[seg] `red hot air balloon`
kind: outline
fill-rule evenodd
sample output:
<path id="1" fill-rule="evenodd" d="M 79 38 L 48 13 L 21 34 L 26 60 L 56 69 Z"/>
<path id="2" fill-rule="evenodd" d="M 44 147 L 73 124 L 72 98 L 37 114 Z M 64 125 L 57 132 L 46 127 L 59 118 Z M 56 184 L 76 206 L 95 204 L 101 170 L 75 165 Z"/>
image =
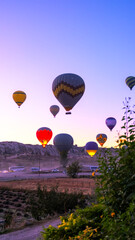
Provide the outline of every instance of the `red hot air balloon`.
<path id="1" fill-rule="evenodd" d="M 107 118 L 105 122 L 108 128 L 112 131 L 112 130 L 115 126 L 117 122 L 115 118 L 111 117 Z"/>
<path id="2" fill-rule="evenodd" d="M 53 133 L 52 133 L 51 129 L 50 129 L 46 127 L 41 127 L 43 128 L 39 128 L 36 133 L 37 139 L 39 140 L 43 147 L 45 147 L 50 140 L 51 140 L 52 136 Z"/>

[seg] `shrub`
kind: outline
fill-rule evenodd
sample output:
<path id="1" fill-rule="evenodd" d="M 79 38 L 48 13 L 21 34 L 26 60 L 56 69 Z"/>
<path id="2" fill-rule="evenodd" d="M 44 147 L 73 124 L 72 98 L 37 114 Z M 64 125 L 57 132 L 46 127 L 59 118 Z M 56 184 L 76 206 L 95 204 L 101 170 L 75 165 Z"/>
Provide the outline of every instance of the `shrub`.
<path id="1" fill-rule="evenodd" d="M 56 213 L 57 213 L 61 214 L 70 211 L 68 210 L 73 210 L 77 206 L 81 208 L 85 207 L 87 204 L 88 197 L 83 195 L 80 191 L 80 193 L 68 193 L 67 191 L 63 192 L 58 192 L 58 187 L 53 187 L 49 192 L 45 187 L 42 189 L 40 188 L 40 184 L 35 194 L 30 198 L 29 202 L 30 206 L 30 210 L 32 214 L 32 215 L 35 219 L 39 220 L 46 217 L 47 214 L 53 215 Z"/>
<path id="2" fill-rule="evenodd" d="M 99 156 L 99 162 L 100 174 L 98 178 L 98 184 L 97 191 L 100 203 L 104 204 L 105 208 L 103 215 L 104 215 L 102 221 L 104 232 L 104 239 L 115 239 L 115 240 L 119 239 L 123 240 L 124 239 L 135 239 L 135 231 L 133 227 L 135 224 L 135 214 L 131 210 L 135 212 L 135 151 L 135 128 L 134 119 L 132 116 L 135 112 L 130 110 L 129 101 L 131 99 L 126 99 L 124 103 L 124 107 L 125 111 L 122 120 L 124 123 L 122 129 L 124 129 L 124 133 L 118 139 L 125 138 L 124 142 L 120 142 L 119 147 L 115 156 L 107 150 L 106 151 L 103 157 Z M 129 223 L 132 222 L 132 225 Z M 122 233 L 124 230 L 124 234 Z"/>
<path id="3" fill-rule="evenodd" d="M 75 161 L 67 167 L 67 175 L 72 178 L 77 178 L 77 176 L 81 168 L 78 161 Z"/>
<path id="4" fill-rule="evenodd" d="M 101 217 L 103 213 L 103 205 L 93 205 L 84 209 L 78 209 L 73 213 L 72 213 L 65 217 L 60 217 L 61 221 L 61 223 L 57 228 L 50 226 L 47 229 L 43 228 L 43 230 L 41 233 L 44 240 L 48 240 L 50 239 L 54 240 L 67 239 L 93 239 L 90 237 L 94 237 L 95 239 L 99 239 L 97 238 L 100 234 L 100 227 Z"/>

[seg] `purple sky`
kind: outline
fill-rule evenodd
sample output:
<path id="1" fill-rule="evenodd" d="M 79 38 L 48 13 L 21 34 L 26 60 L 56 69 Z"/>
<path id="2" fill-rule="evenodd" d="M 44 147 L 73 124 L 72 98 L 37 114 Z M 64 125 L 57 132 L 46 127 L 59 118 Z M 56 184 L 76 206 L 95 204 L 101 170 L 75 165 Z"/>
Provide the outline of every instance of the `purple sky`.
<path id="1" fill-rule="evenodd" d="M 75 144 L 79 146 L 83 146 L 89 141 L 96 141 L 96 134 L 103 133 L 107 134 L 108 139 L 104 147 L 116 146 L 117 134 L 122 125 L 121 121 L 123 114 L 122 103 L 125 98 L 131 96 L 133 105 L 135 102 L 135 88 L 131 92 L 125 83 L 125 78 L 131 75 L 135 77 L 135 20 L 134 16 L 135 6 L 135 0 L 70 0 L 66 1 L 60 0 L 0 0 L 0 97 L 1 120 L 0 129 L 0 141 L 16 141 L 24 143 L 39 144 L 36 135 L 37 129 L 41 127 L 48 127 L 52 129 L 53 133 L 52 140 L 48 143 L 53 144 L 53 139 L 56 134 L 65 133 L 72 135 Z M 75 73 L 82 77 L 85 82 L 86 88 L 84 95 L 72 110 L 72 115 L 65 115 L 65 110 L 53 95 L 52 90 L 52 83 L 55 77 L 63 73 Z M 21 90 L 27 93 L 27 99 L 19 110 L 12 98 L 12 93 L 17 90 Z M 116 126 L 111 133 L 105 124 L 106 117 L 114 117 L 118 120 Z M 60 108 L 59 114 L 54 118 L 49 109 L 52 104 L 57 104 Z"/>

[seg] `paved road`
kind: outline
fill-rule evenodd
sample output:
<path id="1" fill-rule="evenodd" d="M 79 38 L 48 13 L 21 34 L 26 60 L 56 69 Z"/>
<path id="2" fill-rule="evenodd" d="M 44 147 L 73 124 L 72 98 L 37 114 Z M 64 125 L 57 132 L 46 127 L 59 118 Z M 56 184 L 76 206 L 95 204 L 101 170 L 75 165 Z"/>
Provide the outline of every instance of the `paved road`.
<path id="1" fill-rule="evenodd" d="M 37 224 L 39 225 L 35 225 L 28 227 L 27 227 L 21 230 L 17 230 L 17 231 L 5 234 L 0 235 L 0 240 L 37 240 L 37 238 L 40 238 L 40 233 L 43 229 L 43 227 L 47 228 L 50 224 L 51 225 L 55 227 L 57 227 L 57 225 L 61 222 L 60 219 L 61 218 L 57 218 L 50 220 L 46 221 L 43 223 Z"/>
<path id="2" fill-rule="evenodd" d="M 0 181 L 10 181 L 17 180 L 32 179 L 37 179 L 41 178 L 39 179 L 46 178 L 53 178 L 66 177 L 68 176 L 64 173 L 43 173 L 39 174 L 37 173 L 21 172 L 10 172 L 6 173 L 0 173 Z M 90 175 L 93 173 L 89 172 L 84 172 L 86 173 L 79 173 L 79 175 Z M 96 175 L 98 174 L 97 172 Z"/>

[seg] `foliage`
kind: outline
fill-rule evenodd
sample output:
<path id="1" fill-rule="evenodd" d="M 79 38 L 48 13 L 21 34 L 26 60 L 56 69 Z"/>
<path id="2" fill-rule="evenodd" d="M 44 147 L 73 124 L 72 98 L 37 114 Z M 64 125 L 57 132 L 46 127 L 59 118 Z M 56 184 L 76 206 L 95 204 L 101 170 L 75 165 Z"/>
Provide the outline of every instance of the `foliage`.
<path id="1" fill-rule="evenodd" d="M 67 191 L 63 192 L 59 192 L 58 189 L 58 187 L 53 187 L 49 192 L 44 186 L 42 190 L 39 184 L 37 191 L 30 199 L 29 202 L 30 206 L 30 210 L 34 218 L 38 220 L 42 220 L 41 219 L 46 217 L 47 215 L 48 214 L 53 215 L 56 213 L 57 213 L 61 214 L 69 211 L 75 209 L 76 206 L 82 208 L 86 206 L 88 197 L 84 196 L 81 192 L 79 193 L 68 193 Z"/>
<path id="2" fill-rule="evenodd" d="M 51 240 L 70 239 L 70 240 L 77 239 L 97 239 L 100 234 L 100 227 L 101 217 L 103 213 L 103 206 L 101 205 L 93 205 L 84 209 L 78 209 L 73 213 L 70 214 L 66 217 L 60 217 L 61 221 L 61 223 L 57 228 L 50 226 L 47 229 L 43 228 L 42 235 L 43 239 L 46 240 L 53 239 Z"/>
<path id="3" fill-rule="evenodd" d="M 131 108 L 129 104 L 131 99 L 129 98 L 123 102 L 125 111 L 122 120 L 124 122 L 121 129 L 125 131 L 119 136 L 119 140 L 124 138 L 124 141 L 119 141 L 119 148 L 113 152 L 107 149 L 106 150 L 103 155 L 99 155 L 99 169 L 100 175 L 96 178 L 97 186 L 96 191 L 98 198 L 98 204 L 89 207 L 82 210 L 77 210 L 73 213 L 65 217 L 61 217 L 61 224 L 56 228 L 49 226 L 49 228 L 43 230 L 42 234 L 44 240 L 55 239 L 71 239 L 69 240 L 79 239 L 86 240 L 86 239 L 109 240 L 131 240 L 135 239 L 135 128 L 134 115 L 135 111 L 129 109 Z"/>
<path id="4" fill-rule="evenodd" d="M 134 111 L 130 109 L 129 102 L 131 98 L 125 99 L 124 106 L 125 111 L 122 120 L 124 123 L 121 129 L 125 132 L 118 138 L 125 138 L 124 143 L 123 141 L 119 144 L 119 148 L 116 151 L 114 156 L 110 151 L 106 150 L 104 156 L 99 156 L 99 162 L 100 174 L 98 178 L 98 185 L 97 190 L 99 201 L 105 206 L 104 215 L 102 222 L 104 231 L 104 239 L 122 239 L 120 240 L 127 239 L 135 239 L 135 230 L 132 229 L 135 222 L 135 215 L 131 212 L 131 208 L 135 210 L 135 131 L 134 116 L 133 118 Z M 110 214 L 114 213 L 113 218 Z M 122 232 L 124 229 L 124 235 Z M 129 223 L 132 222 L 132 225 Z"/>
<path id="5" fill-rule="evenodd" d="M 4 217 L 4 229 L 5 229 L 10 226 L 11 223 L 13 218 L 13 213 L 12 212 L 8 210 L 5 214 Z"/>
<path id="6" fill-rule="evenodd" d="M 73 178 L 77 178 L 77 176 L 81 168 L 78 161 L 75 161 L 67 167 L 67 173 L 69 177 Z"/>

